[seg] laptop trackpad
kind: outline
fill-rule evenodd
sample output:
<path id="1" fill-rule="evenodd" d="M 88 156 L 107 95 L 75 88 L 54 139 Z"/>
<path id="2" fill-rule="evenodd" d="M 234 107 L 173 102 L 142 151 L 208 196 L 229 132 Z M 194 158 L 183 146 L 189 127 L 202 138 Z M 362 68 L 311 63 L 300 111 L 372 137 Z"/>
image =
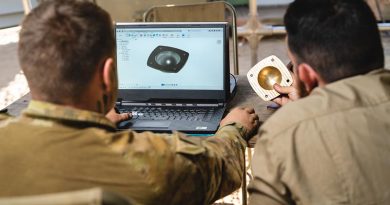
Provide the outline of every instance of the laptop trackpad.
<path id="1" fill-rule="evenodd" d="M 170 121 L 166 121 L 150 120 L 138 120 L 131 126 L 134 127 L 151 128 L 167 128 L 169 127 L 171 123 Z"/>

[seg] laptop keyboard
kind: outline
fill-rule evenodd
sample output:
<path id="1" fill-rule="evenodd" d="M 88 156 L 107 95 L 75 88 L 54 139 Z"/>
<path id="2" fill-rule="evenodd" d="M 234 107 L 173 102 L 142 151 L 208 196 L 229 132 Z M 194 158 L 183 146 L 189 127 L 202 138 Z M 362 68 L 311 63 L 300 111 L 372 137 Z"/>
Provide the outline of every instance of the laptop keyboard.
<path id="1" fill-rule="evenodd" d="M 198 121 L 210 121 L 214 115 L 216 108 L 212 107 L 206 107 L 208 108 L 203 107 L 199 108 L 200 107 L 150 107 L 140 106 L 138 107 L 120 107 L 119 109 L 120 113 L 126 113 L 124 112 L 132 113 L 133 119 L 148 120 L 177 120 Z"/>

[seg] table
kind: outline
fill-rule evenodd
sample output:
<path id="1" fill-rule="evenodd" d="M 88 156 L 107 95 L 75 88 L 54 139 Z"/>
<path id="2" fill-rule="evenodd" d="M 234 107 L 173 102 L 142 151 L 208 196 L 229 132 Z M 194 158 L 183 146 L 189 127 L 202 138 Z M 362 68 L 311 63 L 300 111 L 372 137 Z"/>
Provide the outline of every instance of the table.
<path id="1" fill-rule="evenodd" d="M 227 109 L 231 109 L 238 106 L 244 106 L 253 107 L 259 116 L 259 120 L 261 124 L 275 111 L 273 109 L 269 109 L 268 106 L 272 104 L 271 102 L 266 102 L 261 99 L 252 89 L 245 75 L 239 75 L 235 76 L 237 80 L 237 91 L 233 99 L 229 103 Z M 24 96 L 8 106 L 8 114 L 15 116 L 19 116 L 23 110 L 27 107 L 31 97 L 30 92 Z M 257 139 L 253 138 L 249 142 L 249 147 L 254 147 Z"/>
<path id="2" fill-rule="evenodd" d="M 245 75 L 240 75 L 236 76 L 237 82 L 238 88 L 237 86 L 237 91 L 234 97 L 228 105 L 228 109 L 238 106 L 249 106 L 254 108 L 256 112 L 259 116 L 260 122 L 263 122 L 275 111 L 266 107 L 272 104 L 270 102 L 266 102 L 261 99 L 252 89 Z M 19 116 L 23 109 L 27 107 L 31 97 L 30 92 L 24 96 L 8 106 L 8 114 L 15 116 Z"/>

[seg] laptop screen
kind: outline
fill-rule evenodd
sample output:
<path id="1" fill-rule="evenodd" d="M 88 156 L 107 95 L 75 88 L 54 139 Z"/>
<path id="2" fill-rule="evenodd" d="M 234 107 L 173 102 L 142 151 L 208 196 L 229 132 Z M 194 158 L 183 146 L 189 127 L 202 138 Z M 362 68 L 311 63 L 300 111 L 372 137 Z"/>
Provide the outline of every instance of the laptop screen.
<path id="1" fill-rule="evenodd" d="M 225 23 L 150 23 L 132 24 L 118 23 L 115 28 L 116 42 L 117 65 L 119 82 L 119 93 L 120 97 L 129 100 L 141 100 L 157 98 L 160 99 L 170 99 L 174 98 L 187 99 L 212 99 L 216 98 L 223 99 L 226 95 L 226 81 L 228 70 L 227 29 Z"/>

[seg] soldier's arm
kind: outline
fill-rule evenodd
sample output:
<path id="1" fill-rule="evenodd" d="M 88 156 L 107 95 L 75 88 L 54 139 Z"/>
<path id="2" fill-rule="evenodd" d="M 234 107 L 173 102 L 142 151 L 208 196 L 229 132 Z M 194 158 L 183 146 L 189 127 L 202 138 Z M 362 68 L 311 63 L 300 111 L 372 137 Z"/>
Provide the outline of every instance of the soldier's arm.
<path id="1" fill-rule="evenodd" d="M 130 164 L 144 174 L 146 179 L 154 188 L 152 191 L 159 201 L 163 204 L 167 203 L 172 204 L 208 204 L 230 193 L 238 188 L 241 183 L 244 170 L 244 152 L 246 144 L 242 137 L 246 134 L 243 126 L 238 123 L 230 123 L 220 128 L 214 137 L 205 138 L 193 137 L 189 137 L 181 133 L 175 133 L 171 135 L 160 135 L 149 132 L 141 133 L 137 133 L 133 132 L 128 144 L 126 156 Z"/>
<path id="2" fill-rule="evenodd" d="M 9 115 L 4 113 L 0 113 L 0 121 L 5 120 L 9 118 L 11 117 Z"/>
<path id="3" fill-rule="evenodd" d="M 258 117 L 253 108 L 235 108 L 221 121 L 221 125 L 215 136 L 207 138 L 189 137 L 184 134 L 176 132 L 170 135 L 166 134 L 157 134 L 149 132 L 139 133 L 132 132 L 128 133 L 121 133 L 128 136 L 125 155 L 130 165 L 144 175 L 148 183 L 153 187 L 152 194 L 160 204 L 185 204 L 189 205 L 208 204 L 230 193 L 239 187 L 241 183 L 244 170 L 244 152 L 246 144 L 245 139 L 259 127 Z"/>
<path id="4" fill-rule="evenodd" d="M 195 138 L 187 137 L 187 140 L 193 142 L 199 140 L 198 146 L 204 148 L 205 151 L 200 155 L 195 157 L 187 154 L 185 149 L 179 152 L 183 156 L 183 160 L 192 160 L 192 169 L 198 170 L 202 178 L 200 179 L 195 176 L 192 180 L 197 181 L 196 186 L 203 186 L 203 193 L 199 193 L 200 197 L 204 193 L 204 199 L 203 204 L 210 204 L 216 200 L 229 194 L 240 187 L 245 169 L 244 159 L 246 143 L 243 138 L 246 134 L 246 132 L 242 125 L 238 123 L 231 123 L 220 128 L 214 137 L 211 137 L 204 140 Z"/>

